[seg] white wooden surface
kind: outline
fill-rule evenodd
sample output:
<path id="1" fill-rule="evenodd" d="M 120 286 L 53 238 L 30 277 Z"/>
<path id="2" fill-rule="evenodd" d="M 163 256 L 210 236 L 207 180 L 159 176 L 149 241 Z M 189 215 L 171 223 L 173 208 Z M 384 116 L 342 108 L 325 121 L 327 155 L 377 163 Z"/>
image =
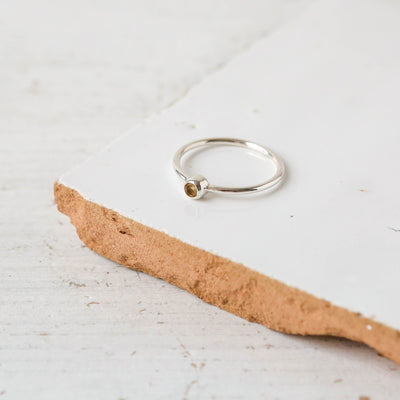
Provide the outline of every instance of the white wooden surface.
<path id="1" fill-rule="evenodd" d="M 64 170 L 100 148 L 122 131 L 181 96 L 187 88 L 278 25 L 283 17 L 305 7 L 306 3 L 252 1 L 227 3 L 219 1 L 186 2 L 182 1 L 130 3 L 123 2 L 37 1 L 3 2 L 0 20 L 0 399 L 39 399 L 230 398 L 260 398 L 357 399 L 361 397 L 396 399 L 400 388 L 400 367 L 358 344 L 333 339 L 299 338 L 278 334 L 207 305 L 187 293 L 154 278 L 128 270 L 98 256 L 82 246 L 67 218 L 57 212 L 52 197 L 52 183 Z"/>

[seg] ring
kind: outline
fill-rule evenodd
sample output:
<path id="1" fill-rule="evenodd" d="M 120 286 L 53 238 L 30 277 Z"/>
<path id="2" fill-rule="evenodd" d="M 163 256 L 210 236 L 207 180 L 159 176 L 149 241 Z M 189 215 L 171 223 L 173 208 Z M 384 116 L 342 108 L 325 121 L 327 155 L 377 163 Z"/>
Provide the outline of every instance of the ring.
<path id="1" fill-rule="evenodd" d="M 173 167 L 178 176 L 184 180 L 184 190 L 187 196 L 193 199 L 199 199 L 204 196 L 207 192 L 214 192 L 235 194 L 244 193 L 252 193 L 267 190 L 276 187 L 281 183 L 285 173 L 285 167 L 281 158 L 269 149 L 259 144 L 246 140 L 231 138 L 209 138 L 195 141 L 182 146 L 175 154 L 173 160 Z M 210 185 L 207 179 L 200 175 L 190 177 L 184 171 L 181 164 L 182 157 L 189 151 L 203 147 L 210 147 L 217 145 L 228 145 L 247 149 L 262 155 L 264 158 L 272 161 L 275 167 L 275 173 L 273 177 L 259 184 L 253 186 L 235 187 L 226 187 Z"/>

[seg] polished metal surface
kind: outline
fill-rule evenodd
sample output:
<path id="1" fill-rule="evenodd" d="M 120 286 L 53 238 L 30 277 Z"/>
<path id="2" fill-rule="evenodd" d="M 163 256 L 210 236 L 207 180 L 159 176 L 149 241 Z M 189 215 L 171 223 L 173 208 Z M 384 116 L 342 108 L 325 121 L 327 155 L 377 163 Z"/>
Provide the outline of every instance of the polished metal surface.
<path id="1" fill-rule="evenodd" d="M 178 149 L 173 158 L 173 167 L 178 176 L 183 179 L 185 183 L 184 188 L 186 195 L 193 199 L 198 199 L 202 197 L 208 192 L 226 193 L 230 194 L 253 193 L 275 188 L 281 183 L 285 173 L 285 167 L 281 158 L 270 149 L 259 144 L 245 140 L 233 138 L 208 138 L 195 141 L 187 144 Z M 182 166 L 182 158 L 189 151 L 203 147 L 217 146 L 215 145 L 226 145 L 240 147 L 247 149 L 262 155 L 263 157 L 272 161 L 276 169 L 275 173 L 272 177 L 265 181 L 253 186 L 231 187 L 215 186 L 210 184 L 207 179 L 199 175 L 191 177 L 186 174 Z"/>

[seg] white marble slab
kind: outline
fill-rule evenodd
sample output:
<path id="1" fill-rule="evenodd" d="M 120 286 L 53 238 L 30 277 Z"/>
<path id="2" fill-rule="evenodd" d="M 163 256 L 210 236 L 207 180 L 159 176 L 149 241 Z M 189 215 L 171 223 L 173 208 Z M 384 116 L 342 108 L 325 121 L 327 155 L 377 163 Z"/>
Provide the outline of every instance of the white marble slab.
<path id="1" fill-rule="evenodd" d="M 76 189 L 85 197 L 194 245 L 237 261 L 261 272 L 396 328 L 400 328 L 400 290 L 400 217 L 399 152 L 400 48 L 400 8 L 393 3 L 377 1 L 322 1 L 291 23 L 256 45 L 196 87 L 181 101 L 160 115 L 123 136 L 103 152 L 63 176 L 60 183 Z M 199 138 L 213 136 L 243 137 L 271 147 L 285 158 L 289 172 L 286 184 L 273 194 L 238 198 L 209 196 L 202 201 L 192 201 L 184 196 L 180 182 L 173 173 L 171 160 L 175 150 L 184 143 Z M 233 184 L 259 180 L 259 160 L 238 150 L 225 148 L 195 155 L 189 162 L 189 167 L 216 183 Z"/>

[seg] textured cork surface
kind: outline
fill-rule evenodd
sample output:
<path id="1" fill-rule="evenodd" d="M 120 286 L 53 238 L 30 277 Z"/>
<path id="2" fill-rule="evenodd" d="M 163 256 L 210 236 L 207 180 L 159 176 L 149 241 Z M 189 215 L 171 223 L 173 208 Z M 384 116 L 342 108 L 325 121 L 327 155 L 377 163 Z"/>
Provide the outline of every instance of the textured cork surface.
<path id="1" fill-rule="evenodd" d="M 60 211 L 69 216 L 81 240 L 90 248 L 99 254 L 132 269 L 138 270 L 162 279 L 195 295 L 204 301 L 248 320 L 262 324 L 271 329 L 289 334 L 338 336 L 364 343 L 373 348 L 386 357 L 400 364 L 400 332 L 396 330 L 333 304 L 259 273 L 241 264 L 192 246 L 157 230 L 134 221 L 114 211 L 85 199 L 77 191 L 59 183 L 55 183 L 54 190 L 56 202 Z"/>

